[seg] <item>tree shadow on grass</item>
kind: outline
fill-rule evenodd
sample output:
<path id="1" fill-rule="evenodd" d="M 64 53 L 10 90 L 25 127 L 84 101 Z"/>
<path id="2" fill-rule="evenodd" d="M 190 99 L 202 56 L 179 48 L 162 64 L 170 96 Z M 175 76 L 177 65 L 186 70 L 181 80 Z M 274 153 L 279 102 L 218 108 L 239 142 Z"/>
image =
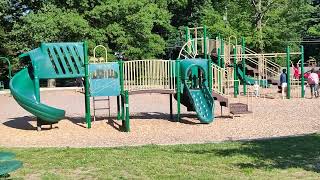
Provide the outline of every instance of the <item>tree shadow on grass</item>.
<path id="1" fill-rule="evenodd" d="M 202 154 L 206 154 L 216 156 L 228 157 L 239 156 L 245 156 L 249 157 L 254 160 L 249 162 L 235 163 L 234 165 L 242 169 L 250 168 L 259 169 L 277 169 L 300 168 L 309 171 L 320 173 L 320 135 L 312 134 L 313 135 L 298 136 L 265 140 L 260 140 L 245 142 L 241 142 L 240 146 L 232 146 L 232 148 L 214 148 L 212 145 L 213 148 L 192 151 L 188 151 L 188 153 Z"/>

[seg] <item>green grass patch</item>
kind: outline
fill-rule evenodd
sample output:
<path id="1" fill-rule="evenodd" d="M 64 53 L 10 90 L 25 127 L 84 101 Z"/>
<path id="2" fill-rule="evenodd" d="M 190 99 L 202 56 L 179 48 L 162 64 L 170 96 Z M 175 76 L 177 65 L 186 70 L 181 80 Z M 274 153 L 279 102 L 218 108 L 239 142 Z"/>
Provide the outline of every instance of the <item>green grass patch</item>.
<path id="1" fill-rule="evenodd" d="M 31 179 L 35 178 L 48 179 L 94 179 L 92 178 L 105 179 L 173 179 L 241 179 L 286 179 L 299 178 L 320 179 L 320 135 L 309 135 L 311 136 L 298 137 L 248 142 L 231 142 L 216 144 L 205 144 L 161 146 L 154 145 L 138 147 L 102 148 L 0 148 L 1 151 L 11 151 L 17 154 L 17 159 L 23 161 L 24 167 L 10 175 L 14 178 L 26 178 Z"/>

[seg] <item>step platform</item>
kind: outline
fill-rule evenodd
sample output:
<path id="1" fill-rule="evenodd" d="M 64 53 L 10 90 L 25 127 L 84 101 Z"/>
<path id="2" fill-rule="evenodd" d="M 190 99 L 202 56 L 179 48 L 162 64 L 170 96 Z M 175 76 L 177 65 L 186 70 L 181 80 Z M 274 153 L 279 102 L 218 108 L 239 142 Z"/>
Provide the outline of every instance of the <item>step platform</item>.
<path id="1" fill-rule="evenodd" d="M 248 110 L 248 106 L 247 104 L 239 103 L 230 103 L 229 106 L 230 114 L 232 114 L 234 118 L 235 115 L 248 114 L 252 113 L 252 112 Z"/>

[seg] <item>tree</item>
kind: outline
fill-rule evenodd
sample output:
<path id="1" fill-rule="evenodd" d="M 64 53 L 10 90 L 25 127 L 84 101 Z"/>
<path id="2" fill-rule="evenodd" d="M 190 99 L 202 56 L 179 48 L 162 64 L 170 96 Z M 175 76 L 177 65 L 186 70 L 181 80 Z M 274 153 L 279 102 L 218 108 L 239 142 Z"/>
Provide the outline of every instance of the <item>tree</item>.
<path id="1" fill-rule="evenodd" d="M 166 44 L 164 37 L 171 29 L 170 21 L 171 15 L 167 10 L 161 9 L 158 5 L 147 0 L 136 1 L 128 0 L 110 0 L 99 5 L 94 8 L 86 15 L 92 27 L 103 30 L 106 36 L 106 42 L 111 49 L 125 51 L 127 56 L 131 59 L 152 58 L 163 54 Z"/>
<path id="2" fill-rule="evenodd" d="M 26 51 L 38 47 L 41 42 L 50 42 L 77 41 L 81 41 L 90 38 L 90 31 L 91 29 L 88 22 L 79 14 L 75 12 L 71 11 L 64 11 L 55 7 L 56 6 L 50 4 L 45 6 L 37 13 L 33 12 L 26 16 L 22 17 L 21 22 L 15 23 L 8 37 L 13 40 L 8 44 L 9 48 L 14 49 L 15 51 L 22 50 Z"/>

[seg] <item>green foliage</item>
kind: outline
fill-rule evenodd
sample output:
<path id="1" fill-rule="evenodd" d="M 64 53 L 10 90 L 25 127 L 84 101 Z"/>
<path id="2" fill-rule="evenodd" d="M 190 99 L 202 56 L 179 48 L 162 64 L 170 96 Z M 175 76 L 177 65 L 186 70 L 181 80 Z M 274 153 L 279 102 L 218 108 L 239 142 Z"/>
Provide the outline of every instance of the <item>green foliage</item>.
<path id="1" fill-rule="evenodd" d="M 59 9 L 52 5 L 44 6 L 38 13 L 32 13 L 22 18 L 21 22 L 14 24 L 13 28 L 9 35 L 12 40 L 9 45 L 13 49 L 17 50 L 22 49 L 26 50 L 35 48 L 42 42 L 52 42 L 75 41 L 80 41 L 85 39 L 89 36 L 90 28 L 88 23 L 82 16 L 75 12 L 71 11 L 63 11 Z"/>
<path id="2" fill-rule="evenodd" d="M 164 38 L 171 28 L 170 21 L 171 16 L 169 12 L 160 8 L 157 4 L 151 3 L 147 0 L 141 1 L 122 0 L 118 1 L 114 1 L 103 3 L 92 9 L 87 15 L 88 18 L 94 28 L 102 29 L 105 31 L 106 39 L 110 48 L 114 50 L 125 51 L 127 56 L 128 56 L 132 59 L 151 58 L 163 54 L 166 44 Z"/>
<path id="3" fill-rule="evenodd" d="M 239 43 L 241 35 L 246 38 L 247 46 L 259 52 L 261 43 L 265 52 L 284 52 L 287 45 L 291 45 L 294 50 L 298 49 L 299 43 L 294 41 L 299 41 L 306 37 L 316 38 L 320 36 L 320 13 L 318 4 L 311 5 L 308 1 L 294 0 L 262 0 L 262 11 L 260 15 L 252 0 L 150 0 L 99 0 L 95 1 L 89 0 L 18 0 L 14 1 L 8 0 L 1 0 L 0 5 L 0 52 L 2 56 L 11 56 L 13 65 L 15 69 L 19 68 L 16 56 L 22 51 L 26 51 L 35 48 L 42 42 L 81 41 L 85 40 L 89 41 L 90 54 L 96 45 L 101 44 L 107 47 L 109 55 L 116 51 L 123 51 L 129 59 L 155 58 L 162 57 L 166 53 L 170 53 L 169 47 L 180 46 L 183 39 L 181 27 L 186 26 L 198 26 L 207 25 L 209 35 L 213 38 L 219 34 L 226 39 L 231 36 L 236 36 Z M 258 31 L 257 22 L 261 16 L 262 32 Z M 316 52 L 308 51 L 308 56 L 319 56 Z"/>

